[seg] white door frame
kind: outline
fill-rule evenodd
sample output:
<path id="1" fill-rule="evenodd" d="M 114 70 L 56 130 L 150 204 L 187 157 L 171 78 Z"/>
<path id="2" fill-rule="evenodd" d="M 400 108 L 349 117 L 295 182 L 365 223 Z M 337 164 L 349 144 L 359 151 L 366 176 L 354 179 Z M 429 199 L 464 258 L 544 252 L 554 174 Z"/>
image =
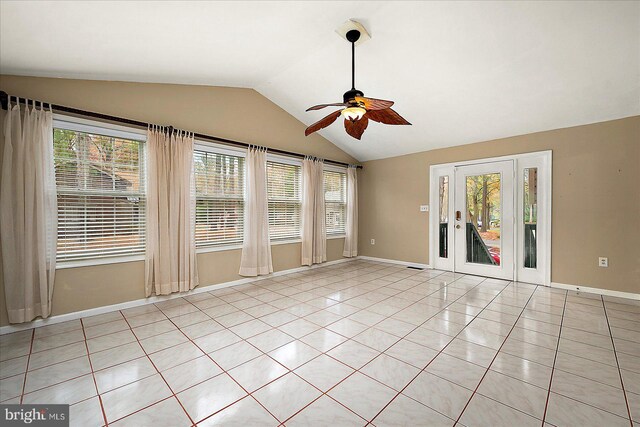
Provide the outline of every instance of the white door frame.
<path id="1" fill-rule="evenodd" d="M 552 150 L 519 154 L 440 164 L 430 166 L 430 185 L 429 246 L 429 264 L 432 268 L 455 271 L 454 260 L 455 249 L 453 238 L 454 228 L 455 170 L 456 166 L 464 166 L 508 160 L 513 160 L 514 168 L 514 203 L 515 215 L 514 242 L 516 249 L 514 255 L 516 261 L 513 280 L 545 285 L 550 286 L 551 280 L 552 174 Z M 524 242 L 523 205 L 523 176 L 524 168 L 538 167 L 538 208 L 537 237 L 536 244 L 538 253 L 537 260 L 537 269 L 524 268 L 524 245 L 517 242 Z M 439 231 L 439 177 L 449 175 L 448 238 L 448 258 L 439 257 L 438 247 Z"/>

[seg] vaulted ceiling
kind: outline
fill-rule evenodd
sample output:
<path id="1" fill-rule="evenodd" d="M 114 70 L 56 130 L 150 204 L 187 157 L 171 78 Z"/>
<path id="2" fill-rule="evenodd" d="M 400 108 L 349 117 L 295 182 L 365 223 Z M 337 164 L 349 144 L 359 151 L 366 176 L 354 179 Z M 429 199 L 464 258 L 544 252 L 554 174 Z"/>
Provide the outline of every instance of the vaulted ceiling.
<path id="1" fill-rule="evenodd" d="M 361 161 L 631 116 L 640 114 L 640 2 L 402 2 L 398 1 L 320 2 L 4 2 L 0 3 L 0 73 L 38 76 L 247 87 L 255 89 L 301 121 L 309 125 L 332 110 L 305 113 L 305 108 L 318 103 L 341 101 L 342 94 L 350 88 L 350 45 L 333 31 L 350 17 L 364 24 L 373 38 L 357 48 L 356 86 L 368 96 L 396 101 L 395 109 L 412 122 L 413 126 L 385 126 L 372 122 L 360 142 L 348 136 L 339 121 L 320 134 Z"/>

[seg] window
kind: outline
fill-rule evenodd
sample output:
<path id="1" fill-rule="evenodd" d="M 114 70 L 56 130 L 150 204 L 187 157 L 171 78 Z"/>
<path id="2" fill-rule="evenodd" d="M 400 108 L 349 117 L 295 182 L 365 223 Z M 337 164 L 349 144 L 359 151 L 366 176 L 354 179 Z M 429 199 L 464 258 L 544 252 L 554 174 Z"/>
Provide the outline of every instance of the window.
<path id="1" fill-rule="evenodd" d="M 290 239 L 299 239 L 301 235 L 301 166 L 268 161 L 267 168 L 268 209 L 270 237 L 271 241 Z"/>
<path id="2" fill-rule="evenodd" d="M 446 259 L 448 256 L 448 241 L 449 197 L 449 179 L 448 175 L 439 177 L 439 256 Z"/>
<path id="3" fill-rule="evenodd" d="M 524 232 L 524 267 L 529 268 L 537 268 L 537 248 L 536 241 L 538 204 L 537 206 L 538 193 L 537 195 L 538 185 L 538 179 L 537 168 L 524 168 L 523 184 L 524 186 L 523 192 L 524 196 L 523 210 Z"/>
<path id="4" fill-rule="evenodd" d="M 244 179 L 245 173 L 244 158 L 232 155 L 194 150 L 194 165 L 196 200 L 196 222 L 195 226 L 196 244 L 199 247 L 234 244 L 241 244 L 243 239 L 244 205 Z"/>
<path id="5" fill-rule="evenodd" d="M 64 127 L 57 124 L 54 128 L 54 158 L 56 178 L 58 209 L 58 228 L 57 261 L 66 261 L 119 255 L 142 254 L 145 248 L 145 193 L 144 170 L 144 144 L 142 135 L 137 139 L 122 137 L 120 132 L 107 129 L 82 126 L 84 131 L 72 130 L 74 126 Z"/>
<path id="6" fill-rule="evenodd" d="M 326 225 L 327 235 L 334 235 L 345 234 L 346 202 L 346 173 L 342 172 L 324 170 L 324 186 L 325 208 Z"/>

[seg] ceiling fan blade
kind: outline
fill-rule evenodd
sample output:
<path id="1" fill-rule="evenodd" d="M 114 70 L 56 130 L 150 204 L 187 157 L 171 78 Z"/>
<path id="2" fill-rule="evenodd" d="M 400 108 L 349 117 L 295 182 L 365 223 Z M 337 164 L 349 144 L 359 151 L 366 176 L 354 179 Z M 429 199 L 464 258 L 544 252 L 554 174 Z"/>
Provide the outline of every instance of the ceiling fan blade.
<path id="1" fill-rule="evenodd" d="M 307 109 L 306 111 L 319 110 L 326 107 L 331 106 L 338 106 L 345 107 L 348 105 L 344 103 L 330 103 L 328 104 L 321 104 L 313 106 Z"/>
<path id="2" fill-rule="evenodd" d="M 347 119 L 344 120 L 344 124 L 346 132 L 351 136 L 356 139 L 360 140 L 362 135 L 367 127 L 368 125 L 368 120 L 365 114 L 361 119 L 354 121 Z"/>
<path id="3" fill-rule="evenodd" d="M 330 125 L 340 116 L 341 109 L 330 114 L 313 124 L 306 128 L 305 133 L 305 137 L 313 133 Z"/>
<path id="4" fill-rule="evenodd" d="M 389 108 L 395 103 L 392 101 L 384 100 L 364 97 L 360 97 L 356 96 L 355 101 L 363 104 L 365 109 L 370 110 L 380 110 Z"/>
<path id="5" fill-rule="evenodd" d="M 371 110 L 366 113 L 364 117 L 367 117 L 372 120 L 381 123 L 391 125 L 412 125 L 397 113 L 397 112 L 390 108 L 381 110 Z"/>

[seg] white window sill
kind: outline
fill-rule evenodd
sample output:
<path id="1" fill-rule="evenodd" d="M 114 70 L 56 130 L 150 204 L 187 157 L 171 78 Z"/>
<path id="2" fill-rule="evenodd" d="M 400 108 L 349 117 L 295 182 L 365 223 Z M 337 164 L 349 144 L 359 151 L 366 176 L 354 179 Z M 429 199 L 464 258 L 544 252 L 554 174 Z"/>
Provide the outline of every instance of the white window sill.
<path id="1" fill-rule="evenodd" d="M 301 243 L 302 240 L 299 238 L 297 239 L 291 239 L 277 240 L 273 240 L 270 242 L 272 246 L 288 244 Z"/>
<path id="2" fill-rule="evenodd" d="M 129 255 L 127 256 L 117 256 L 101 258 L 94 258 L 70 261 L 62 261 L 56 263 L 56 269 L 62 269 L 82 267 L 100 265 L 104 265 L 121 263 L 141 261 L 145 260 L 145 255 Z"/>
<path id="3" fill-rule="evenodd" d="M 196 248 L 196 253 L 203 253 L 216 252 L 242 249 L 242 244 L 234 244 L 232 245 L 209 246 L 208 246 Z"/>
<path id="4" fill-rule="evenodd" d="M 144 261 L 146 256 L 142 255 L 130 255 L 128 256 L 119 256 L 100 258 L 95 258 L 71 261 L 65 261 L 57 262 L 56 269 L 63 269 L 102 265 L 114 264 L 131 262 Z M 229 245 L 227 246 L 215 246 L 196 248 L 196 254 L 203 253 L 236 250 L 242 249 L 242 245 Z M 271 246 L 290 244 L 301 243 L 301 239 L 289 239 L 287 240 L 279 240 L 271 242 Z M 346 237 L 342 234 L 340 235 L 328 235 L 326 240 L 335 239 L 341 239 Z"/>

